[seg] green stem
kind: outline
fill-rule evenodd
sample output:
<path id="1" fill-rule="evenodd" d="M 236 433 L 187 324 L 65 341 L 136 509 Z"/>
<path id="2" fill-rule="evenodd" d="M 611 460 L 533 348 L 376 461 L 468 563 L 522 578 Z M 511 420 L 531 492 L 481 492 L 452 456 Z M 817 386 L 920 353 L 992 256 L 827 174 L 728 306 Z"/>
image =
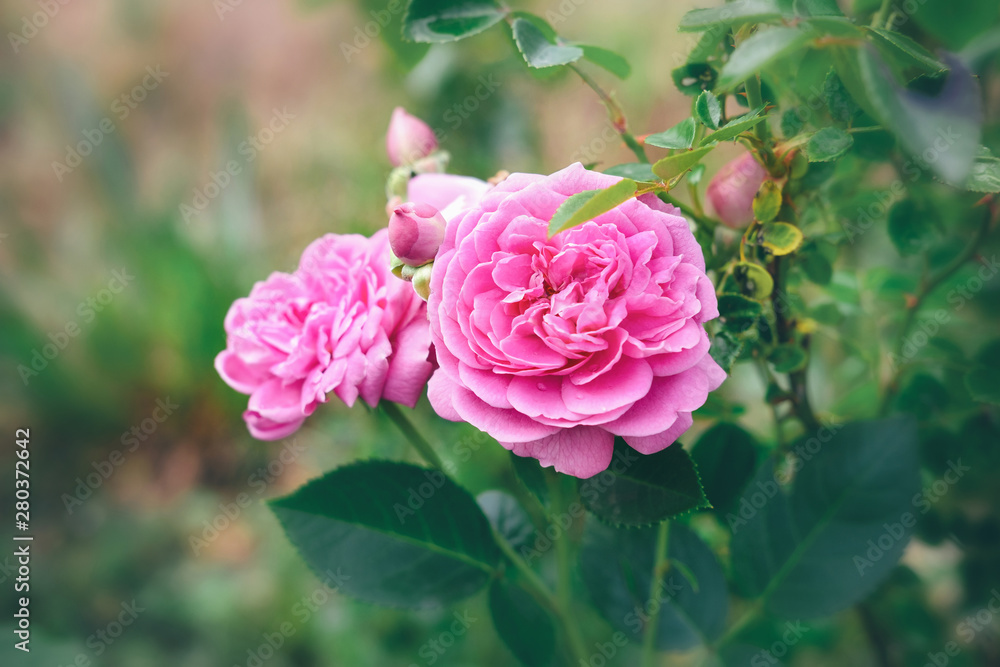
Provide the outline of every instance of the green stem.
<path id="1" fill-rule="evenodd" d="M 774 282 L 772 297 L 778 340 L 783 343 L 793 342 L 792 325 L 787 312 L 789 300 L 786 295 L 784 281 L 784 264 L 785 257 L 776 257 L 773 262 L 772 275 Z M 819 428 L 820 424 L 814 413 L 809 400 L 805 370 L 798 370 L 788 374 L 792 405 L 796 415 L 806 429 L 813 432 Z M 808 346 L 808 337 L 803 341 L 803 348 Z"/>
<path id="2" fill-rule="evenodd" d="M 763 104 L 760 80 L 755 74 L 745 80 L 745 85 L 748 107 L 752 110 L 757 108 Z M 755 134 L 761 142 L 766 142 L 768 138 L 768 130 L 767 121 L 757 123 L 754 127 Z"/>
<path id="3" fill-rule="evenodd" d="M 881 4 L 877 12 L 873 16 L 870 27 L 875 28 L 881 28 L 884 24 L 892 4 L 892 0 L 882 0 Z"/>
<path id="4" fill-rule="evenodd" d="M 555 540 L 557 563 L 557 597 L 562 607 L 568 608 L 571 602 L 571 561 L 570 546 L 565 530 Z M 547 474 L 547 483 L 552 500 L 553 513 L 561 513 L 567 511 L 566 503 L 563 497 L 562 482 L 558 474 Z"/>
<path id="5" fill-rule="evenodd" d="M 644 163 L 649 162 L 643 147 L 629 131 L 624 113 L 617 101 L 609 94 L 591 77 L 584 71 L 574 64 L 569 64 L 568 67 L 574 71 L 600 98 L 606 107 L 613 126 L 620 135 L 624 143 L 635 155 L 638 161 Z"/>
<path id="6" fill-rule="evenodd" d="M 739 635 L 748 625 L 758 617 L 763 608 L 763 599 L 759 599 L 751 605 L 743 615 L 731 626 L 726 631 L 715 643 L 715 650 L 723 648 Z"/>
<path id="7" fill-rule="evenodd" d="M 436 468 L 443 469 L 443 463 L 426 439 L 420 434 L 397 404 L 389 401 L 382 401 L 381 406 L 383 410 L 427 463 Z"/>
<path id="8" fill-rule="evenodd" d="M 960 254 L 934 276 L 922 280 L 921 285 L 907 312 L 902 327 L 892 348 L 894 354 L 901 354 L 906 338 L 916 319 L 918 313 L 927 297 L 956 272 L 964 266 L 975 254 L 978 248 L 988 234 L 991 224 L 1000 208 L 995 210 L 991 202 L 986 207 L 982 220 L 973 237 Z M 899 380 L 904 368 L 901 363 L 895 370 L 884 392 L 879 411 L 879 415 L 885 415 L 898 388 Z"/>
<path id="9" fill-rule="evenodd" d="M 659 525 L 654 559 L 652 580 L 650 585 L 649 598 L 651 600 L 658 595 L 670 563 L 667 557 L 669 541 L 669 530 L 670 524 L 669 520 L 665 520 Z M 655 656 L 655 643 L 659 614 L 662 605 L 656 605 L 651 609 L 646 626 L 643 640 L 641 666 L 650 667 L 654 664 Z"/>

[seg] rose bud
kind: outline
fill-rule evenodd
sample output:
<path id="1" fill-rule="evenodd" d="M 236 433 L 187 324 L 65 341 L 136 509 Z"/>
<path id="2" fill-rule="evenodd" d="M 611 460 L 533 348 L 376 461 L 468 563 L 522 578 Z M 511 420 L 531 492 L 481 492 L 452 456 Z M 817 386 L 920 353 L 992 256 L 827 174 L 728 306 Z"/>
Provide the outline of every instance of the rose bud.
<path id="1" fill-rule="evenodd" d="M 438 144 L 434 131 L 425 123 L 419 119 L 409 114 L 401 107 L 397 107 L 392 115 L 386 139 L 386 148 L 391 163 L 397 167 L 410 164 L 428 156 L 437 148 Z"/>
<path id="2" fill-rule="evenodd" d="M 723 224 L 734 229 L 745 227 L 753 218 L 753 199 L 767 175 L 767 171 L 754 157 L 751 153 L 747 153 L 725 164 L 712 179 L 706 191 L 708 201 Z"/>
<path id="3" fill-rule="evenodd" d="M 446 221 L 439 211 L 429 204 L 409 202 L 399 205 L 393 212 L 388 225 L 389 242 L 393 253 L 404 264 L 415 267 L 433 261 L 438 250 L 445 237 Z"/>

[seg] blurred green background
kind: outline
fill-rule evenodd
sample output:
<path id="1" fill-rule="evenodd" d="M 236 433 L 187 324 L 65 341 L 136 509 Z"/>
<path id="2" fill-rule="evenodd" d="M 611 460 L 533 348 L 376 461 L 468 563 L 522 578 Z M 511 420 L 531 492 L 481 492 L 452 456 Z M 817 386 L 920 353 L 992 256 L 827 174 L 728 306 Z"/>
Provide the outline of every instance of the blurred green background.
<path id="1" fill-rule="evenodd" d="M 331 400 L 295 438 L 278 444 L 253 441 L 239 416 L 247 400 L 220 381 L 211 364 L 225 343 L 222 321 L 229 304 L 273 270 L 291 270 L 309 241 L 327 232 L 373 231 L 384 224 L 384 133 L 393 106 L 402 105 L 445 133 L 441 145 L 453 155 L 451 171 L 487 178 L 499 170 L 551 172 L 575 160 L 607 166 L 628 160 L 593 93 L 571 77 L 531 75 L 500 29 L 461 44 L 437 46 L 414 68 L 415 48 L 393 38 L 400 16 L 392 2 L 130 0 L 15 2 L 0 13 L 0 261 L 0 406 L 3 516 L 12 518 L 14 429 L 31 428 L 32 654 L 13 652 L 10 631 L 0 633 L 0 662 L 5 665 L 211 666 L 248 665 L 494 665 L 515 664 L 492 630 L 482 595 L 457 610 L 414 613 L 375 608 L 328 592 L 298 559 L 262 500 L 287 493 L 311 477 L 360 456 L 412 457 L 392 426 L 360 406 L 351 411 Z M 881 600 L 881 623 L 915 655 L 942 646 L 966 611 L 984 603 L 1000 583 L 1000 522 L 988 487 L 997 471 L 997 414 L 964 410 L 938 430 L 980 452 L 979 477 L 934 509 L 962 515 L 973 550 L 964 558 L 955 541 L 913 542 L 900 570 L 899 596 Z M 524 0 L 514 4 L 546 17 L 561 33 L 610 48 L 629 58 L 634 74 L 622 83 L 597 73 L 622 102 L 637 135 L 666 129 L 689 114 L 689 102 L 671 84 L 669 72 L 685 60 L 697 37 L 674 30 L 693 2 Z M 839 275 L 845 310 L 869 326 L 843 330 L 848 340 L 877 325 L 880 296 L 900 297 L 883 256 L 897 257 L 879 228 Z M 854 393 L 859 371 L 839 358 L 844 344 L 836 324 L 818 344 L 816 401 L 822 410 L 856 415 L 871 398 L 869 385 Z M 797 665 L 875 664 L 854 616 L 813 625 Z M 506 453 L 493 444 L 474 452 L 476 465 L 462 465 L 468 427 L 434 425 L 443 456 L 457 465 L 457 477 L 474 493 L 507 482 Z M 965 12 L 958 3 L 927 4 L 916 31 L 946 26 L 931 38 L 956 50 L 997 18 L 997 11 Z M 948 325 L 952 339 L 976 341 L 997 328 L 999 286 L 990 282 Z M 759 405 L 760 380 L 752 372 L 735 375 L 724 394 L 748 406 L 741 423 L 766 434 L 771 413 Z M 444 652 L 426 643 L 450 627 L 454 611 L 479 619 Z M 13 547 L 0 547 L 0 602 L 13 610 Z M 976 638 L 986 646 L 951 663 L 968 664 L 998 656 L 996 624 Z M 287 622 L 294 631 L 277 651 L 259 649 Z M 986 87 L 993 126 L 1000 89 L 994 77 Z M 931 389 L 902 397 L 940 408 Z M 428 424 L 432 414 L 424 401 L 415 419 Z M 938 536 L 957 530 L 944 518 Z M 0 531 L 5 544 L 13 530 L 10 521 Z M 121 614 L 130 622 L 113 638 Z M 221 176 L 232 161 L 239 174 Z"/>

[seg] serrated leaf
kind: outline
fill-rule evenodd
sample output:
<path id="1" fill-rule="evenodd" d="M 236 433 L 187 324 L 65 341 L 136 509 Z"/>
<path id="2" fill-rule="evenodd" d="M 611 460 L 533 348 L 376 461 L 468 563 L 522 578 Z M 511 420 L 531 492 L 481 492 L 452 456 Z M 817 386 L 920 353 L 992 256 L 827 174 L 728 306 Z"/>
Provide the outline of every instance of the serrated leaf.
<path id="1" fill-rule="evenodd" d="M 766 299 L 771 293 L 773 289 L 773 277 L 760 265 L 749 262 L 739 262 L 734 265 L 733 274 L 743 294 L 747 295 L 757 300 Z"/>
<path id="2" fill-rule="evenodd" d="M 775 0 L 745 0 L 737 3 L 727 4 L 714 8 L 690 10 L 682 18 L 678 27 L 680 32 L 703 31 L 718 27 L 734 27 L 749 23 L 765 22 L 781 19 L 784 13 Z"/>
<path id="3" fill-rule="evenodd" d="M 292 543 L 314 571 L 339 570 L 345 575 L 341 590 L 360 599 L 378 604 L 416 608 L 439 607 L 474 594 L 488 583 L 501 557 L 493 538 L 489 522 L 471 495 L 440 472 L 402 463 L 383 461 L 364 461 L 337 469 L 303 486 L 291 495 L 268 502 Z"/>
<path id="4" fill-rule="evenodd" d="M 557 210 L 549 224 L 549 234 L 550 238 L 561 232 L 586 222 L 614 208 L 635 196 L 637 185 L 635 181 L 626 178 L 605 189 L 584 191 L 570 196 Z"/>
<path id="5" fill-rule="evenodd" d="M 492 0 L 412 0 L 407 10 L 403 29 L 405 38 L 418 42 L 434 43 L 456 41 L 484 31 L 504 18 L 504 11 L 500 4 Z"/>
<path id="6" fill-rule="evenodd" d="M 555 625 L 549 613 L 528 593 L 521 588 L 503 579 L 496 579 L 491 586 L 489 594 L 489 607 L 494 626 L 504 643 L 521 663 L 529 667 L 546 667 L 552 664 L 555 650 Z"/>
<path id="7" fill-rule="evenodd" d="M 669 149 L 689 149 L 692 147 L 697 127 L 697 122 L 693 117 L 689 117 L 665 131 L 649 135 L 644 140 L 645 144 L 652 146 Z"/>
<path id="8" fill-rule="evenodd" d="M 764 108 L 763 105 L 748 113 L 732 120 L 721 128 L 702 139 L 699 145 L 704 145 L 715 142 L 734 139 L 744 132 L 748 131 L 761 122 L 765 120 L 765 117 L 760 115 Z"/>
<path id="9" fill-rule="evenodd" d="M 728 373 L 731 371 L 732 367 L 743 351 L 746 344 L 743 338 L 727 331 L 720 331 L 713 337 L 710 349 L 710 356 Z"/>
<path id="10" fill-rule="evenodd" d="M 904 55 L 912 65 L 930 72 L 941 72 L 949 69 L 946 64 L 934 57 L 932 53 L 908 36 L 894 31 L 880 28 L 869 28 L 864 29 L 874 36 L 875 44 L 884 49 L 892 49 L 894 53 Z"/>
<path id="11" fill-rule="evenodd" d="M 776 346 L 768 356 L 768 360 L 772 365 L 776 373 L 790 373 L 802 369 L 806 364 L 808 360 L 807 354 L 799 345 L 792 343 L 788 343 Z"/>
<path id="12" fill-rule="evenodd" d="M 582 48 L 576 46 L 553 44 L 546 36 L 533 22 L 523 18 L 518 18 L 513 22 L 512 29 L 514 40 L 526 63 L 533 68 L 544 68 L 568 64 L 577 61 L 585 55 Z"/>
<path id="13" fill-rule="evenodd" d="M 709 90 L 704 90 L 698 97 L 695 102 L 695 111 L 701 122 L 711 129 L 718 129 L 721 118 L 721 105 L 718 97 Z"/>
<path id="14" fill-rule="evenodd" d="M 726 518 L 734 533 L 730 547 L 736 582 L 748 597 L 763 597 L 765 608 L 782 617 L 795 619 L 827 616 L 864 598 L 893 569 L 908 541 L 917 517 L 912 500 L 920 485 L 916 426 L 910 418 L 896 418 L 869 422 L 856 422 L 840 427 L 825 426 L 796 445 L 801 464 L 789 494 L 779 485 L 773 459 L 769 459 L 759 470 L 740 499 L 739 510 Z"/>
<path id="15" fill-rule="evenodd" d="M 718 307 L 723 324 L 726 330 L 735 333 L 741 333 L 753 327 L 762 314 L 762 307 L 759 302 L 742 295 L 736 294 L 724 293 L 718 297 Z"/>
<path id="16" fill-rule="evenodd" d="M 585 507 L 601 519 L 615 525 L 640 526 L 649 525 L 692 510 L 708 506 L 695 465 L 681 445 L 676 443 L 654 454 L 642 455 L 627 445 L 624 439 L 616 437 L 612 462 L 607 470 L 591 478 L 579 482 L 580 497 Z"/>
<path id="17" fill-rule="evenodd" d="M 583 51 L 583 57 L 587 60 L 603 68 L 617 77 L 621 79 L 627 79 L 631 73 L 631 67 L 627 60 L 619 54 L 601 47 L 589 45 L 578 45 Z"/>
<path id="18" fill-rule="evenodd" d="M 810 136 L 806 145 L 806 151 L 810 162 L 826 162 L 836 160 L 847 152 L 853 145 L 854 141 L 851 135 L 838 128 L 832 127 L 824 127 Z"/>
<path id="19" fill-rule="evenodd" d="M 765 180 L 761 185 L 752 202 L 752 207 L 755 218 L 761 222 L 770 222 L 776 217 L 781 207 L 782 201 L 781 187 L 776 182 L 769 180 Z"/>
<path id="20" fill-rule="evenodd" d="M 609 623 L 632 640 L 641 642 L 648 616 L 644 612 L 653 604 L 661 605 L 655 633 L 657 650 L 686 650 L 713 640 L 722 634 L 728 609 L 728 597 L 724 574 L 714 554 L 695 533 L 681 523 L 671 522 L 667 554 L 670 563 L 659 590 L 651 591 L 654 566 L 656 548 L 657 528 L 617 528 L 589 518 L 585 525 L 580 557 L 582 579 L 596 608 Z"/>
<path id="21" fill-rule="evenodd" d="M 780 222 L 764 224 L 759 237 L 764 247 L 775 256 L 782 256 L 794 252 L 801 247 L 804 238 L 800 229 L 788 223 Z"/>
<path id="22" fill-rule="evenodd" d="M 749 77 L 754 75 L 779 58 L 786 57 L 803 48 L 813 39 L 813 33 L 800 28 L 784 27 L 775 27 L 757 32 L 740 44 L 732 54 L 720 74 L 715 89 L 721 91 L 734 88 Z"/>
<path id="23" fill-rule="evenodd" d="M 668 181 L 682 174 L 690 169 L 712 150 L 713 146 L 706 146 L 695 149 L 676 153 L 658 161 L 653 165 L 652 170 L 658 177 L 664 181 Z"/>
<path id="24" fill-rule="evenodd" d="M 734 424 L 722 422 L 703 433 L 693 448 L 691 454 L 698 467 L 705 492 L 715 511 L 724 515 L 731 511 L 757 466 L 758 446 L 753 437 L 743 429 Z"/>

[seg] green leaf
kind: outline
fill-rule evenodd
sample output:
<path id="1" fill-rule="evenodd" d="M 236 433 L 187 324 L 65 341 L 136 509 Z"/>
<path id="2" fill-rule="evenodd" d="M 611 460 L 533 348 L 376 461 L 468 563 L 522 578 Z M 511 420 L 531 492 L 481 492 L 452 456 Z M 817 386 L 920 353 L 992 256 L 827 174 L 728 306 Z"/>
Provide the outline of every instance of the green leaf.
<path id="1" fill-rule="evenodd" d="M 476 500 L 494 529 L 502 536 L 516 549 L 528 543 L 535 535 L 535 528 L 528 514 L 521 506 L 516 498 L 505 492 L 497 490 L 488 490 L 477 496 Z"/>
<path id="2" fill-rule="evenodd" d="M 533 22 L 523 18 L 518 18 L 513 22 L 512 29 L 515 42 L 525 61 L 531 68 L 544 68 L 568 64 L 577 61 L 585 55 L 582 47 L 554 44 L 546 36 Z"/>
<path id="3" fill-rule="evenodd" d="M 975 360 L 978 365 L 965 375 L 965 384 L 974 400 L 995 405 L 1000 405 L 1000 341 L 993 341 L 980 350 L 977 354 Z"/>
<path id="4" fill-rule="evenodd" d="M 607 168 L 603 173 L 610 175 L 631 179 L 638 182 L 654 182 L 658 180 L 656 176 L 652 171 L 650 164 L 645 162 L 636 162 L 634 163 L 626 163 Z"/>
<path id="5" fill-rule="evenodd" d="M 734 575 L 740 588 L 750 597 L 762 597 L 767 609 L 779 616 L 793 619 L 826 616 L 863 599 L 893 569 L 908 541 L 918 513 L 911 501 L 920 487 L 916 425 L 909 417 L 822 427 L 793 448 L 798 453 L 798 470 L 789 495 L 779 483 L 785 474 L 776 470 L 771 458 L 759 470 L 740 499 L 739 510 L 726 518 L 734 534 L 731 545 Z"/>
<path id="6" fill-rule="evenodd" d="M 746 344 L 742 338 L 728 331 L 720 331 L 713 337 L 709 353 L 712 358 L 728 373 L 731 371 L 732 367 L 740 356 L 744 349 Z M 710 501 L 713 496 L 709 495 Z"/>
<path id="7" fill-rule="evenodd" d="M 779 222 L 765 224 L 759 233 L 762 244 L 772 255 L 779 256 L 786 255 L 796 251 L 802 245 L 804 237 L 800 229 L 788 223 Z"/>
<path id="8" fill-rule="evenodd" d="M 589 45 L 578 45 L 583 51 L 583 57 L 587 60 L 603 68 L 621 79 L 627 79 L 631 73 L 631 67 L 626 59 L 622 56 L 612 51 L 601 47 Z"/>
<path id="9" fill-rule="evenodd" d="M 697 9 L 687 12 L 680 21 L 678 28 L 680 32 L 699 32 L 715 28 L 734 27 L 749 23 L 765 22 L 780 19 L 784 14 L 776 0 L 746 0 L 708 9 Z"/>
<path id="10" fill-rule="evenodd" d="M 779 58 L 790 57 L 795 52 L 804 48 L 813 38 L 813 33 L 800 28 L 782 27 L 776 27 L 765 30 L 761 30 L 742 42 L 730 56 L 729 60 L 723 68 L 715 88 L 717 90 L 727 90 L 736 86 Z"/>
<path id="11" fill-rule="evenodd" d="M 732 120 L 723 127 L 714 132 L 702 139 L 700 145 L 704 145 L 715 142 L 734 139 L 739 135 L 751 129 L 766 118 L 760 115 L 764 108 L 763 105 L 756 109 Z"/>
<path id="12" fill-rule="evenodd" d="M 956 58 L 948 57 L 947 62 L 951 70 L 939 94 L 933 97 L 903 88 L 872 47 L 864 47 L 857 51 L 859 71 L 867 93 L 880 123 L 895 134 L 905 149 L 915 156 L 920 156 L 939 177 L 951 184 L 963 184 L 971 171 L 979 146 L 983 113 L 980 89 L 977 79 Z"/>
<path id="13" fill-rule="evenodd" d="M 686 650 L 718 638 L 723 633 L 728 607 L 728 596 L 724 574 L 714 554 L 689 528 L 678 522 L 670 523 L 667 555 L 670 563 L 659 589 L 651 592 L 658 528 L 616 528 L 598 521 L 588 520 L 585 525 L 580 555 L 582 579 L 596 608 L 607 621 L 631 640 L 641 642 L 650 609 L 656 604 L 660 609 L 655 633 L 657 650 Z"/>
<path id="14" fill-rule="evenodd" d="M 717 71 L 712 65 L 702 62 L 691 62 L 671 70 L 672 80 L 679 91 L 688 96 L 698 96 L 704 91 L 709 90 L 713 87 L 717 78 Z"/>
<path id="15" fill-rule="evenodd" d="M 724 515 L 733 509 L 736 502 L 757 466 L 758 446 L 753 437 L 738 425 L 722 422 L 703 433 L 692 450 L 691 455 L 698 467 L 706 495 L 717 513 Z"/>
<path id="16" fill-rule="evenodd" d="M 689 184 L 693 186 L 699 184 L 706 170 L 706 165 L 703 163 L 698 163 L 688 172 L 687 179 Z M 709 245 L 712 243 L 710 238 L 707 243 Z M 702 244 L 701 239 L 698 243 Z M 708 258 L 707 252 L 705 257 Z"/>
<path id="17" fill-rule="evenodd" d="M 666 182 L 682 174 L 690 169 L 712 150 L 713 146 L 706 146 L 691 150 L 679 152 L 658 161 L 652 167 L 653 173 Z"/>
<path id="18" fill-rule="evenodd" d="M 948 66 L 936 58 L 928 50 L 906 35 L 890 30 L 879 28 L 867 28 L 863 28 L 872 35 L 876 44 L 885 52 L 904 55 L 910 64 L 930 72 L 941 72 L 947 70 Z"/>
<path id="19" fill-rule="evenodd" d="M 549 224 L 549 234 L 550 238 L 561 232 L 584 223 L 616 207 L 635 196 L 637 185 L 635 181 L 626 178 L 603 190 L 593 190 L 581 192 L 571 196 L 560 205 Z"/>
<path id="20" fill-rule="evenodd" d="M 528 667 L 546 667 L 552 664 L 555 650 L 555 626 L 550 614 L 528 593 L 518 586 L 503 579 L 496 579 L 491 586 L 489 593 L 489 607 L 494 626 L 499 636 L 518 660 Z"/>
<path id="21" fill-rule="evenodd" d="M 342 591 L 370 603 L 416 608 L 439 607 L 470 596 L 485 586 L 499 564 L 500 552 L 493 539 L 488 520 L 470 494 L 439 471 L 424 469 L 410 464 L 372 460 L 341 467 L 305 485 L 292 494 L 269 502 L 290 541 L 315 572 L 338 571 L 343 573 Z"/>
<path id="22" fill-rule="evenodd" d="M 826 285 L 830 283 L 833 273 L 833 268 L 831 262 L 814 241 L 803 245 L 799 252 L 798 259 L 798 265 L 806 275 L 809 280 L 820 285 Z"/>
<path id="23" fill-rule="evenodd" d="M 624 439 L 616 436 L 612 463 L 606 471 L 579 483 L 580 497 L 585 507 L 601 519 L 614 525 L 641 526 L 650 525 L 683 513 L 708 506 L 695 465 L 681 445 L 676 443 L 652 455 L 642 455 L 627 445 Z"/>
<path id="24" fill-rule="evenodd" d="M 781 188 L 776 182 L 769 180 L 765 180 L 761 185 L 752 202 L 752 207 L 755 218 L 761 222 L 770 222 L 776 217 L 781 207 L 782 199 Z"/>
<path id="25" fill-rule="evenodd" d="M 826 162 L 836 160 L 847 152 L 853 145 L 854 141 L 851 135 L 838 128 L 832 127 L 824 127 L 810 136 L 806 145 L 806 151 L 810 162 Z"/>
<path id="26" fill-rule="evenodd" d="M 741 333 L 753 327 L 762 314 L 762 307 L 759 302 L 738 294 L 723 293 L 718 298 L 718 307 L 722 322 L 728 331 L 736 333 Z"/>
<path id="27" fill-rule="evenodd" d="M 718 129 L 721 118 L 721 105 L 718 97 L 709 90 L 704 90 L 698 97 L 695 102 L 695 111 L 700 120 L 708 127 L 712 129 Z"/>
<path id="28" fill-rule="evenodd" d="M 832 69 L 828 73 L 823 85 L 823 95 L 825 103 L 833 119 L 845 123 L 851 120 L 860 108 L 854 101 L 836 71 Z"/>
<path id="29" fill-rule="evenodd" d="M 844 16 L 837 3 L 836 0 L 795 0 L 794 7 L 796 15 L 813 17 L 822 16 L 833 16 L 840 17 Z"/>
<path id="30" fill-rule="evenodd" d="M 417 42 L 435 43 L 455 41 L 480 33 L 503 19 L 504 11 L 500 4 L 492 0 L 412 0 L 409 5 L 404 24 L 404 37 Z"/>
<path id="31" fill-rule="evenodd" d="M 760 265 L 749 262 L 739 262 L 734 265 L 733 276 L 740 287 L 742 293 L 758 300 L 766 299 L 771 293 L 773 289 L 773 277 Z"/>
<path id="32" fill-rule="evenodd" d="M 794 343 L 788 343 L 776 346 L 768 356 L 768 360 L 773 366 L 776 373 L 790 373 L 804 368 L 808 360 L 806 352 L 798 345 Z"/>
<path id="33" fill-rule="evenodd" d="M 982 147 L 980 153 L 975 160 L 968 176 L 963 185 L 966 190 L 984 193 L 995 193 L 1000 192 L 1000 159 L 992 156 L 987 150 L 984 155 Z"/>
<path id="34" fill-rule="evenodd" d="M 543 508 L 547 508 L 549 504 L 549 493 L 544 471 L 537 459 L 530 457 L 522 457 L 511 453 L 510 457 L 515 476 L 519 481 L 539 502 Z"/>
<path id="35" fill-rule="evenodd" d="M 921 253 L 930 248 L 938 239 L 938 235 L 934 225 L 935 212 L 911 197 L 899 201 L 893 205 L 888 214 L 888 222 L 887 227 L 890 238 L 901 255 L 907 256 Z"/>
<path id="36" fill-rule="evenodd" d="M 692 117 L 688 117 L 673 127 L 665 131 L 649 135 L 645 138 L 644 143 L 651 146 L 670 149 L 690 149 L 693 144 L 697 126 L 697 121 Z"/>

